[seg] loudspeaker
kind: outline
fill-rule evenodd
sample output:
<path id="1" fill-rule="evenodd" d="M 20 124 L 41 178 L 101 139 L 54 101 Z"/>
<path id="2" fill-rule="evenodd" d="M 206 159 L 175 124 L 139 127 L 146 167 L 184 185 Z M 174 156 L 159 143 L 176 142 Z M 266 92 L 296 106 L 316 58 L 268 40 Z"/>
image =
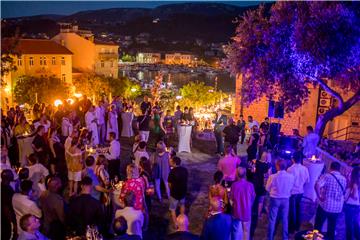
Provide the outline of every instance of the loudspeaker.
<path id="1" fill-rule="evenodd" d="M 320 92 L 320 98 L 325 99 L 330 99 L 331 97 L 326 91 L 322 90 Z"/>
<path id="2" fill-rule="evenodd" d="M 268 113 L 268 117 L 274 117 L 275 115 L 275 102 L 270 100 L 269 102 Z"/>
<path id="3" fill-rule="evenodd" d="M 318 107 L 318 115 L 322 115 L 326 113 L 329 109 L 328 107 Z"/>
<path id="4" fill-rule="evenodd" d="M 269 104 L 268 113 L 268 117 L 280 118 L 284 118 L 284 104 L 282 102 L 278 102 L 272 101 L 270 99 Z"/>
<path id="5" fill-rule="evenodd" d="M 330 107 L 331 103 L 331 99 L 326 99 L 320 98 L 319 105 L 321 107 Z"/>

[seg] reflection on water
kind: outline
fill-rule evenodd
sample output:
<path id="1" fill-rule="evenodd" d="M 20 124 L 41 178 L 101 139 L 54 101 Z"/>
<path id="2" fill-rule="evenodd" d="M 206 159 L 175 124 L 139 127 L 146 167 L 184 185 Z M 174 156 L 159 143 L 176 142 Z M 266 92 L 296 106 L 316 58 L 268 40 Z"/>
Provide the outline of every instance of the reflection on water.
<path id="1" fill-rule="evenodd" d="M 191 72 L 187 73 L 181 72 L 168 72 L 164 74 L 163 81 L 169 81 L 169 77 L 171 82 L 180 88 L 184 85 L 192 81 L 206 82 L 204 84 L 211 86 L 215 86 L 215 79 L 217 76 L 217 85 L 218 89 L 224 92 L 235 93 L 235 78 L 230 76 L 229 74 L 224 72 L 222 73 L 199 73 Z M 158 72 L 156 71 L 139 71 L 129 70 L 127 71 L 121 70 L 119 71 L 122 76 L 126 76 L 130 77 L 135 78 L 141 81 L 149 82 L 155 79 L 155 77 Z"/>

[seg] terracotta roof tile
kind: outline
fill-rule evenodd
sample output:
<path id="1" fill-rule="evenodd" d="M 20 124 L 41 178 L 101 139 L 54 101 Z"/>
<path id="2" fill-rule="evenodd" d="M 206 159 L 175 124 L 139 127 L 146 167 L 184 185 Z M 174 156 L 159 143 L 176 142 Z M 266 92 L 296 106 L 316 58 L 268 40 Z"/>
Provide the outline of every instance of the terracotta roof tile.
<path id="1" fill-rule="evenodd" d="M 15 52 L 21 54 L 55 54 L 72 55 L 73 53 L 69 50 L 63 46 L 55 42 L 50 40 L 40 39 L 19 39 L 18 42 L 15 47 Z M 6 51 L 6 48 L 10 46 L 14 41 L 13 39 L 2 39 L 2 51 Z"/>

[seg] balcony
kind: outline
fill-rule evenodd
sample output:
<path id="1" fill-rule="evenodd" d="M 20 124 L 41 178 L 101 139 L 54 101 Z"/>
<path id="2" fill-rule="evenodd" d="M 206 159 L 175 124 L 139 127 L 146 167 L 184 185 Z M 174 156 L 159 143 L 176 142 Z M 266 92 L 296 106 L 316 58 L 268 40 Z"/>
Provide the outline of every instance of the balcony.
<path id="1" fill-rule="evenodd" d="M 106 53 L 99 53 L 99 58 L 103 60 L 107 60 L 111 59 L 115 60 L 118 59 L 118 54 L 116 53 L 108 53 L 104 52 Z"/>

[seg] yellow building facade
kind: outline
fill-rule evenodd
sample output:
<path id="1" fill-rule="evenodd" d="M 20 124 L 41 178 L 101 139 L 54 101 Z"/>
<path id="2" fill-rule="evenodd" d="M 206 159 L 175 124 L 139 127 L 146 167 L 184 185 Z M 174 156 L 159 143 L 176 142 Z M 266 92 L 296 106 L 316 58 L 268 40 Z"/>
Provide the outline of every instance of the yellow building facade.
<path id="1" fill-rule="evenodd" d="M 161 54 L 159 53 L 141 52 L 139 52 L 136 56 L 136 62 L 139 63 L 145 63 L 152 64 L 161 63 Z"/>
<path id="2" fill-rule="evenodd" d="M 1 107 L 12 106 L 14 102 L 13 95 L 13 90 L 19 77 L 26 75 L 41 77 L 42 76 L 51 76 L 53 75 L 58 78 L 69 84 L 72 84 L 72 52 L 66 48 L 50 40 L 36 39 L 21 39 L 16 41 L 15 48 L 13 51 L 18 55 L 11 55 L 13 60 L 13 64 L 17 69 L 4 75 L 2 79 L 5 85 L 1 90 Z M 2 40 L 2 53 L 10 45 L 13 40 L 9 39 Z"/>
<path id="3" fill-rule="evenodd" d="M 193 65 L 195 60 L 195 58 L 193 55 L 189 54 L 175 53 L 171 53 L 173 54 L 165 54 L 165 64 L 171 64 L 188 65 Z"/>
<path id="4" fill-rule="evenodd" d="M 95 40 L 92 34 L 88 32 L 84 34 L 76 28 L 72 28 L 70 29 L 61 29 L 61 32 L 59 34 L 52 38 L 52 40 L 70 50 L 73 54 L 73 68 L 79 71 L 84 72 L 95 72 L 96 74 L 103 75 L 109 77 L 118 78 L 118 50 L 119 46 L 115 44 L 111 43 L 102 42 Z"/>

